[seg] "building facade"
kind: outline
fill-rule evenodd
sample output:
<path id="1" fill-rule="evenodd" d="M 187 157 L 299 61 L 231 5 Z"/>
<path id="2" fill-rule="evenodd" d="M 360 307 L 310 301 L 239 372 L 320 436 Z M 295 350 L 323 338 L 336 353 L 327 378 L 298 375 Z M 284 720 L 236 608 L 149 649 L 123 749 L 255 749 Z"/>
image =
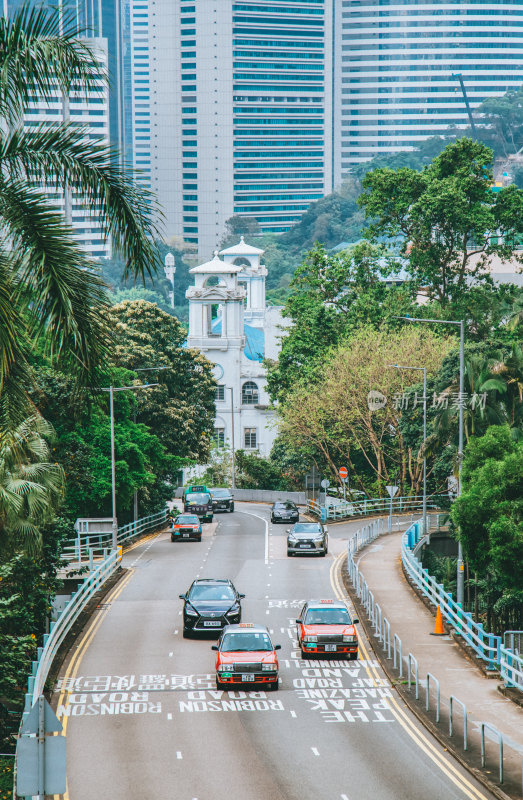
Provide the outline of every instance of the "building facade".
<path id="1" fill-rule="evenodd" d="M 332 0 L 246 0 L 237 3 L 232 0 L 172 0 L 158 3 L 154 13 L 157 22 L 157 58 L 153 80 L 155 117 L 153 121 L 152 188 L 158 193 L 166 216 L 165 228 L 167 235 L 179 234 L 198 249 L 199 257 L 207 259 L 224 232 L 226 220 L 234 214 L 256 217 L 262 231 L 283 232 L 293 225 L 313 201 L 332 191 Z"/>
<path id="2" fill-rule="evenodd" d="M 347 174 L 354 165 L 376 156 L 411 149 L 427 138 L 445 132 L 448 127 L 469 125 L 459 81 L 453 76 L 461 73 L 472 110 L 488 98 L 520 87 L 523 82 L 523 3 L 514 0 L 484 2 L 476 0 L 364 0 L 337 0 L 335 12 L 335 86 L 336 176 Z"/>
<path id="3" fill-rule="evenodd" d="M 264 251 L 246 244 L 242 238 L 238 245 L 215 253 L 212 260 L 191 269 L 196 283 L 186 293 L 190 305 L 188 346 L 199 349 L 214 365 L 214 374 L 217 381 L 215 435 L 218 445 L 255 452 L 268 457 L 277 434 L 275 414 L 269 407 L 269 399 L 266 389 L 266 372 L 262 363 L 264 357 L 277 358 L 279 326 L 282 322 L 279 308 L 265 306 L 265 282 L 267 271 L 260 261 Z"/>

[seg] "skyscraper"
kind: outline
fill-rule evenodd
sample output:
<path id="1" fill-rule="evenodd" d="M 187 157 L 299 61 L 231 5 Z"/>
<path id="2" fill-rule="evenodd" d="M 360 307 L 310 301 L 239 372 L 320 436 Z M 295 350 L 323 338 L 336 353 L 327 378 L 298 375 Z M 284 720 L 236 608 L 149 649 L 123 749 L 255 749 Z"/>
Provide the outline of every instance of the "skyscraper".
<path id="1" fill-rule="evenodd" d="M 196 244 L 201 257 L 208 257 L 223 234 L 226 219 L 234 214 L 256 217 L 262 231 L 280 232 L 288 229 L 314 201 L 332 190 L 332 0 L 243 0 L 174 0 L 170 4 L 159 3 L 154 13 L 157 55 L 151 60 L 154 104 L 152 164 L 152 187 L 158 192 L 166 213 L 166 233 L 183 234 L 186 241 Z M 164 180 L 165 169 L 171 178 L 168 186 Z M 167 69 L 167 83 L 165 66 L 174 56 L 174 62 Z M 178 113 L 164 109 L 172 104 Z"/>
<path id="2" fill-rule="evenodd" d="M 451 76 L 461 72 L 471 106 L 476 107 L 488 97 L 500 95 L 512 88 L 519 88 L 523 81 L 523 3 L 513 1 L 449 0 L 438 2 L 427 0 L 402 0 L 395 3 L 385 0 L 337 0 L 335 20 L 335 82 L 336 176 L 338 180 L 356 164 L 378 155 L 410 149 L 428 137 L 443 133 L 449 125 L 467 125 L 468 121 L 463 98 L 458 81 Z"/>

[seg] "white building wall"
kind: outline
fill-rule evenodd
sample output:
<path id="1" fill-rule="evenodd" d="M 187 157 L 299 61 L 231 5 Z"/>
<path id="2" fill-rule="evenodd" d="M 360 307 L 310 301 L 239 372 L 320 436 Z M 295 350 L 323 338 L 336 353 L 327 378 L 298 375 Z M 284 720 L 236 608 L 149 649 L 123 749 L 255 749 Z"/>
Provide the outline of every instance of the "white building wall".
<path id="1" fill-rule="evenodd" d="M 109 145 L 109 99 L 107 86 L 101 81 L 88 92 L 72 92 L 68 98 L 64 98 L 57 86 L 55 95 L 48 104 L 42 99 L 36 100 L 30 104 L 24 116 L 24 127 L 29 128 L 40 126 L 44 120 L 47 124 L 68 122 L 87 127 L 86 136 L 92 141 Z M 101 225 L 95 209 L 89 209 L 77 194 L 69 192 L 65 194 L 54 186 L 45 185 L 38 187 L 65 217 L 74 229 L 77 241 L 89 256 L 98 257 L 111 257 L 111 243 L 103 239 Z M 107 70 L 107 41 L 101 37 L 88 40 L 99 61 L 101 75 Z"/>

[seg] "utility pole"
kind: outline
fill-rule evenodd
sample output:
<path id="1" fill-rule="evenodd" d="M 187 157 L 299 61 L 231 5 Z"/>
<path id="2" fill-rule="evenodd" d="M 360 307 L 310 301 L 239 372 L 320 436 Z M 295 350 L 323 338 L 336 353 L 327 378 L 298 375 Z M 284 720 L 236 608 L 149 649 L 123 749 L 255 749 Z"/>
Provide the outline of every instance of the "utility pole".
<path id="1" fill-rule="evenodd" d="M 473 120 L 471 107 L 470 106 L 464 83 L 463 78 L 461 73 L 453 73 L 452 77 L 458 80 L 460 84 L 462 93 L 468 116 L 470 125 L 474 139 L 477 139 L 477 133 L 475 124 Z"/>

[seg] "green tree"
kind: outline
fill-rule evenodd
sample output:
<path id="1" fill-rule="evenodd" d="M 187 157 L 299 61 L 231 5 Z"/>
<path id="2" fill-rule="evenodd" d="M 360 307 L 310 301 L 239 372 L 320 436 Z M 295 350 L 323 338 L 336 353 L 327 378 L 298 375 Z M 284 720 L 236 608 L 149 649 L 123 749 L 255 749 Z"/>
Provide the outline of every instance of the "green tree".
<path id="1" fill-rule="evenodd" d="M 145 392 L 136 393 L 137 421 L 145 424 L 154 432 L 170 455 L 204 464 L 209 456 L 214 429 L 215 404 L 214 393 L 216 384 L 212 374 L 212 365 L 200 352 L 183 347 L 187 334 L 177 319 L 163 312 L 154 304 L 140 300 L 123 302 L 113 307 L 108 314 L 108 324 L 114 329 L 115 345 L 113 356 L 115 366 L 137 371 L 144 382 L 159 383 L 158 387 Z M 149 368 L 162 367 L 157 370 Z"/>
<path id="2" fill-rule="evenodd" d="M 39 414 L 33 414 L 14 429 L 6 432 L 0 441 L 0 547 L 6 547 L 8 538 L 33 556 L 41 551 L 42 544 L 40 527 L 51 520 L 62 498 L 63 492 L 63 472 L 60 466 L 50 460 L 50 449 L 46 439 L 51 439 L 54 433 L 50 425 Z"/>
<path id="3" fill-rule="evenodd" d="M 498 630 L 520 628 L 523 620 L 523 442 L 515 442 L 508 426 L 491 426 L 483 436 L 470 440 L 465 452 L 462 474 L 463 490 L 461 495 L 452 506 L 451 515 L 455 525 L 459 527 L 464 552 L 472 569 L 478 573 L 484 590 L 488 613 L 487 624 Z"/>
<path id="4" fill-rule="evenodd" d="M 468 291 L 470 281 L 489 283 L 491 279 L 486 268 L 488 256 L 495 254 L 504 259 L 514 258 L 514 242 L 523 229 L 523 192 L 512 186 L 495 193 L 491 191 L 492 179 L 492 151 L 476 141 L 464 138 L 448 146 L 427 166 L 418 172 L 409 168 L 373 170 L 365 176 L 359 202 L 365 210 L 366 218 L 372 220 L 367 229 L 370 239 L 382 237 L 401 241 L 402 254 L 408 259 L 408 269 L 417 287 L 425 290 L 429 299 L 436 299 L 442 308 L 459 301 Z"/>
<path id="5" fill-rule="evenodd" d="M 149 192 L 135 187 L 132 173 L 119 167 L 115 153 L 105 145 L 92 141 L 76 123 L 43 123 L 33 128 L 24 126 L 23 115 L 34 95 L 53 103 L 57 86 L 65 96 L 75 95 L 100 85 L 100 67 L 87 41 L 78 39 L 73 19 L 56 8 L 24 6 L 11 17 L 0 17 L 0 217 L 4 235 L 0 247 L 0 337 L 2 356 L 0 360 L 0 427 L 7 428 L 13 418 L 19 421 L 27 414 L 25 391 L 31 380 L 27 355 L 37 344 L 66 368 L 86 380 L 102 363 L 107 342 L 102 321 L 106 302 L 103 285 L 92 269 L 93 265 L 75 239 L 72 229 L 38 186 L 44 184 L 71 191 L 99 216 L 104 236 L 110 238 L 115 251 L 122 253 L 128 274 L 143 275 L 156 271 L 156 254 L 150 238 L 155 231 L 151 220 L 157 209 Z"/>
<path id="6" fill-rule="evenodd" d="M 336 255 L 328 255 L 320 245 L 310 251 L 303 263 L 296 271 L 290 286 L 291 291 L 283 311 L 284 317 L 293 323 L 286 330 L 277 362 L 268 362 L 268 388 L 272 398 L 282 401 L 296 385 L 313 381 L 330 350 L 360 327 L 365 325 L 398 327 L 395 316 L 411 312 L 414 307 L 414 295 L 408 282 L 402 286 L 388 285 L 385 279 L 399 269 L 394 259 L 388 258 L 381 249 L 367 242 L 362 242 Z"/>

